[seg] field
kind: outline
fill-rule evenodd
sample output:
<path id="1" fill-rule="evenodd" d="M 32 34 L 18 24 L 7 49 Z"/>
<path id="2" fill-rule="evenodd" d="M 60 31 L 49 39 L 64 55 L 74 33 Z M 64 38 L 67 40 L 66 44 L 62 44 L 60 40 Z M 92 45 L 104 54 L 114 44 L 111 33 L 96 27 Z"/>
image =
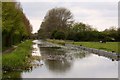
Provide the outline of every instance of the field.
<path id="1" fill-rule="evenodd" d="M 104 43 L 96 42 L 74 42 L 75 45 L 81 45 L 86 47 L 99 49 L 108 51 L 117 52 L 118 53 L 119 52 L 118 49 L 118 43 L 120 42 L 108 42 Z"/>
<path id="2" fill-rule="evenodd" d="M 86 47 L 99 49 L 108 51 L 113 52 L 115 52 L 120 53 L 120 51 L 118 47 L 119 47 L 118 44 L 119 46 L 120 42 L 108 42 L 104 43 L 96 42 L 78 42 L 70 41 L 56 40 L 48 39 L 47 41 L 59 44 L 65 44 L 65 43 L 77 45 L 81 45 Z"/>

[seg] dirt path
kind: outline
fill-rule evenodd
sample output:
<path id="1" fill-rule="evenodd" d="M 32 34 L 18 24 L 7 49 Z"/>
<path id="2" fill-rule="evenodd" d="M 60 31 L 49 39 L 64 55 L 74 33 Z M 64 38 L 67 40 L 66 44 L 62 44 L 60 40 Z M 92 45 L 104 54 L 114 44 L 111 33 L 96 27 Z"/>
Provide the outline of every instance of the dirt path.
<path id="1" fill-rule="evenodd" d="M 13 46 L 11 47 L 1 53 L 5 54 L 10 53 L 11 52 L 17 48 L 17 46 Z"/>

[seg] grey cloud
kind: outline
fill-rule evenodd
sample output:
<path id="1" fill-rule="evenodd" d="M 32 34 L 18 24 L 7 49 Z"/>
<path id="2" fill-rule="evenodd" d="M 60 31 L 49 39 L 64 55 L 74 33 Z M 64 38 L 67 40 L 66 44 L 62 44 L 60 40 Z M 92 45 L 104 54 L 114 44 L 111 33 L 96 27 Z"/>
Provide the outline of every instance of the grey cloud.
<path id="1" fill-rule="evenodd" d="M 21 3 L 24 11 L 27 16 L 31 19 L 33 19 L 33 18 L 38 20 L 42 21 L 42 20 L 48 11 L 49 10 L 55 7 L 64 7 L 68 9 L 73 13 L 74 17 L 75 20 L 77 21 L 81 21 L 89 19 L 89 17 L 93 17 L 95 20 L 97 16 L 97 20 L 100 19 L 102 19 L 106 21 L 109 20 L 107 23 L 111 22 L 112 21 L 113 23 L 113 25 L 112 24 L 112 22 L 111 24 L 107 24 L 107 26 L 110 26 L 114 26 L 117 20 L 118 7 L 116 6 L 118 6 L 117 2 L 23 2 Z M 91 25 L 97 25 L 97 27 L 100 26 L 98 27 L 102 26 L 98 24 L 93 22 L 94 24 Z M 107 22 L 102 23 L 105 24 L 105 23 Z M 85 10 L 87 11 L 84 11 Z M 91 21 L 92 23 L 92 20 Z"/>
<path id="2" fill-rule="evenodd" d="M 81 8 L 91 10 L 91 9 L 94 10 L 101 12 L 103 15 L 104 16 L 110 16 L 108 17 L 114 16 L 112 17 L 116 16 L 117 10 L 117 4 L 116 3 L 108 2 L 65 2 L 67 3 L 61 2 L 54 3 L 50 2 L 24 2 L 23 4 L 22 2 L 22 7 L 23 5 L 25 12 L 26 10 L 27 15 L 32 16 L 37 16 L 35 17 L 46 14 L 49 9 L 56 7 L 61 7 L 59 6 L 65 7 L 69 9 L 71 9 L 71 13 L 72 11 L 72 7 L 73 9 L 77 7 L 77 8 Z M 89 11 L 88 12 L 89 14 Z M 83 15 L 84 17 L 84 14 Z"/>

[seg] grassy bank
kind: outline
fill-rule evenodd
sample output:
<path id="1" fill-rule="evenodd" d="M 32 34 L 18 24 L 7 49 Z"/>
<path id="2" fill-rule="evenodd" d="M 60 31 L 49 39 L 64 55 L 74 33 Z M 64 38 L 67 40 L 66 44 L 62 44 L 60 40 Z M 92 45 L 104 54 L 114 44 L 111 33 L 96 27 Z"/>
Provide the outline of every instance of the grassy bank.
<path id="1" fill-rule="evenodd" d="M 109 42 L 105 43 L 95 42 L 74 42 L 75 45 L 80 45 L 85 46 L 90 48 L 94 48 L 102 50 L 104 50 L 112 52 L 118 52 L 116 53 L 120 52 L 118 50 L 118 43 L 120 42 Z"/>
<path id="2" fill-rule="evenodd" d="M 25 42 L 18 44 L 20 45 L 16 45 L 19 46 L 13 51 L 9 53 L 5 54 L 2 55 L 2 65 L 3 71 L 20 70 L 26 69 L 30 66 L 29 63 L 29 57 L 31 56 L 32 44 L 32 40 L 28 40 L 24 41 Z"/>
<path id="3" fill-rule="evenodd" d="M 51 42 L 56 44 L 65 45 L 66 42 L 67 44 L 67 41 L 61 40 L 49 39 L 46 40 L 49 42 Z"/>
<path id="4" fill-rule="evenodd" d="M 112 51 L 115 52 L 120 53 L 120 50 L 118 50 L 118 44 L 120 44 L 120 42 L 108 42 L 104 43 L 96 42 L 76 42 L 70 41 L 58 40 L 48 39 L 47 41 L 54 43 L 61 44 L 70 43 L 68 44 L 80 45 L 91 48 L 96 48 L 97 49 L 104 50 L 112 52 Z"/>

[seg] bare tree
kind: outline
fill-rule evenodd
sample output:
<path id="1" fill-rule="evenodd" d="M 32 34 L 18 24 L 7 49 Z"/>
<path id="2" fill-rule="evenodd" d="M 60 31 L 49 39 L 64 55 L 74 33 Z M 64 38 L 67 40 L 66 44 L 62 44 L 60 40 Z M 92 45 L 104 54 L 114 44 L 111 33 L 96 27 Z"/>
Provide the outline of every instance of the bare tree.
<path id="1" fill-rule="evenodd" d="M 73 16 L 71 12 L 67 9 L 62 7 L 58 8 L 54 8 L 48 11 L 45 17 L 44 16 L 44 20 L 41 25 L 41 29 L 45 30 L 43 31 L 47 33 L 45 34 L 49 36 L 51 33 L 52 32 L 55 30 L 58 30 L 63 31 L 67 30 L 68 26 L 69 28 L 73 22 Z"/>

